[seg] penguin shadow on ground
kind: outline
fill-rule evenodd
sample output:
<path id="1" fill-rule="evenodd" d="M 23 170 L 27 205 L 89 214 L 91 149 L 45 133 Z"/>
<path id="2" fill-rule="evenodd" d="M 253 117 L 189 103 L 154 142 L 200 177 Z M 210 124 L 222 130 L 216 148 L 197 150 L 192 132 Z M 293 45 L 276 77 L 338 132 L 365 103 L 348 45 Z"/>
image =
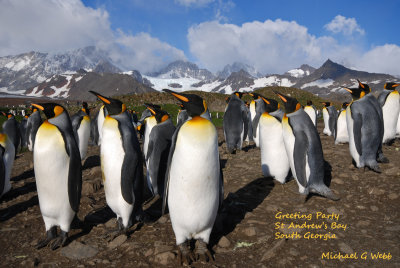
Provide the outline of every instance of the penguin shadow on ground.
<path id="1" fill-rule="evenodd" d="M 34 180 L 33 182 L 29 182 L 22 186 L 17 188 L 13 188 L 8 192 L 1 197 L 0 201 L 3 202 L 7 202 L 18 197 L 19 196 L 23 195 L 36 191 L 36 183 Z"/>
<path id="2" fill-rule="evenodd" d="M 272 178 L 264 177 L 256 179 L 238 190 L 234 193 L 229 193 L 223 202 L 222 206 L 217 216 L 212 234 L 210 238 L 210 248 L 217 244 L 221 237 L 227 235 L 233 231 L 236 227 L 244 218 L 247 213 L 252 211 L 260 205 L 273 189 L 275 184 Z"/>
<path id="3" fill-rule="evenodd" d="M 36 195 L 32 197 L 29 200 L 21 202 L 6 208 L 0 210 L 0 222 L 6 221 L 7 220 L 22 212 L 27 210 L 27 209 L 36 205 L 38 205 L 38 196 Z"/>
<path id="4" fill-rule="evenodd" d="M 23 172 L 23 173 L 12 178 L 9 180 L 16 182 L 27 179 L 28 178 L 34 177 L 34 171 L 33 169 L 29 169 L 29 170 Z"/>
<path id="5" fill-rule="evenodd" d="M 82 168 L 83 170 L 93 168 L 93 167 L 100 166 L 100 156 L 98 155 L 94 155 L 87 157 L 82 166 Z"/>

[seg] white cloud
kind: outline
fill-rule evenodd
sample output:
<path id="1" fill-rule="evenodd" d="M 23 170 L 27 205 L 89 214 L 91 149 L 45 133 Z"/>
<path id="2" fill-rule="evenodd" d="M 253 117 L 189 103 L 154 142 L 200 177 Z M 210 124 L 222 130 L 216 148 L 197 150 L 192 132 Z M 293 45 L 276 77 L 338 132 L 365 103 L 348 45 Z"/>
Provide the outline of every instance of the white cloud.
<path id="1" fill-rule="evenodd" d="M 300 25 L 294 21 L 286 21 L 278 19 L 274 21 L 268 20 L 263 22 L 257 21 L 245 23 L 239 26 L 215 21 L 204 22 L 189 28 L 187 36 L 191 53 L 197 58 L 199 64 L 213 71 L 221 70 L 227 64 L 237 61 L 249 64 L 253 66 L 262 73 L 282 73 L 306 63 L 318 68 L 327 58 L 350 67 L 355 67 L 360 70 L 382 72 L 396 75 L 400 74 L 398 63 L 400 59 L 399 51 L 400 47 L 396 45 L 379 46 L 369 51 L 365 51 L 356 41 L 342 44 L 332 36 L 315 36 L 310 34 L 305 26 Z M 383 59 L 378 65 L 379 58 Z"/>
<path id="2" fill-rule="evenodd" d="M 107 12 L 101 8 L 95 9 L 84 6 L 80 0 L 46 0 L 24 1 L 0 0 L 1 4 L 0 13 L 0 56 L 13 55 L 30 51 L 49 52 L 61 52 L 91 45 L 95 45 L 110 53 L 110 57 L 128 69 L 137 69 L 142 72 L 153 71 L 173 60 L 185 59 L 183 51 L 179 50 L 164 42 L 145 33 L 140 33 L 136 35 L 127 34 L 121 31 L 116 33 L 110 28 L 109 16 Z"/>
<path id="3" fill-rule="evenodd" d="M 342 33 L 345 35 L 349 36 L 356 32 L 364 36 L 365 32 L 360 26 L 359 26 L 355 18 L 347 18 L 341 15 L 337 15 L 332 21 L 324 26 L 325 29 L 334 33 Z"/>
<path id="4" fill-rule="evenodd" d="M 212 2 L 214 2 L 214 0 L 174 0 L 175 3 L 188 7 L 194 6 L 195 7 L 201 7 L 206 5 Z"/>

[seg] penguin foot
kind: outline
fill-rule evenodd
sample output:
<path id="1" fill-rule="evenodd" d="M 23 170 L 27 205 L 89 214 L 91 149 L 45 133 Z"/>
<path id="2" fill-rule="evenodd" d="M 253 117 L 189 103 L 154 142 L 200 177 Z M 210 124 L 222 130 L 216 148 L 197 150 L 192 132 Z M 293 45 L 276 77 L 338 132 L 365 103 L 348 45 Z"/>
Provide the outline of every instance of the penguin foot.
<path id="1" fill-rule="evenodd" d="M 54 250 L 60 247 L 64 247 L 66 244 L 68 237 L 68 233 L 61 230 L 61 232 L 59 236 L 52 242 L 51 242 L 50 246 L 52 250 Z"/>
<path id="2" fill-rule="evenodd" d="M 383 153 L 379 155 L 378 154 L 377 161 L 379 163 L 389 163 L 389 159 L 383 155 Z"/>
<path id="3" fill-rule="evenodd" d="M 187 241 L 179 245 L 178 246 L 179 250 L 178 251 L 178 263 L 180 266 L 185 265 L 189 266 L 191 262 L 195 261 L 194 255 L 193 254 L 190 250 L 189 246 L 188 241 Z"/>
<path id="4" fill-rule="evenodd" d="M 377 173 L 382 173 L 382 172 L 379 166 L 377 165 L 375 166 L 368 167 L 369 169 Z"/>
<path id="5" fill-rule="evenodd" d="M 52 226 L 46 233 L 46 237 L 45 239 L 38 242 L 36 246 L 36 249 L 39 249 L 47 246 L 51 241 L 57 237 L 57 228 L 56 226 Z"/>
<path id="6" fill-rule="evenodd" d="M 207 242 L 206 244 L 203 240 L 199 239 L 196 244 L 195 253 L 196 260 L 199 260 L 207 262 L 214 262 L 214 259 L 207 247 Z"/>

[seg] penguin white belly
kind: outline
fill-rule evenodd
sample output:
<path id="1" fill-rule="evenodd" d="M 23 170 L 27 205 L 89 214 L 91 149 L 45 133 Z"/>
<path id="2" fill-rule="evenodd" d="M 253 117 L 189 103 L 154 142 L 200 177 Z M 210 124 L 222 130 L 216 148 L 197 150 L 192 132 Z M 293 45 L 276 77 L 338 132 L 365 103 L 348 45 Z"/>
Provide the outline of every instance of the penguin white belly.
<path id="1" fill-rule="evenodd" d="M 99 147 L 101 145 L 102 137 L 102 129 L 105 118 L 104 117 L 104 111 L 103 113 L 104 106 L 101 108 L 100 109 L 98 114 L 97 123 L 98 131 L 99 135 L 98 139 L 98 143 Z"/>
<path id="2" fill-rule="evenodd" d="M 259 134 L 259 123 L 256 128 L 256 136 L 254 137 L 254 141 L 256 145 L 256 147 L 260 147 Z"/>
<path id="3" fill-rule="evenodd" d="M 6 134 L 4 134 L 0 133 L 0 144 L 5 148 L 5 152 L 3 156 L 4 165 L 5 169 L 4 186 L 3 192 L 0 192 L 0 196 L 8 192 L 11 188 L 10 178 L 14 160 L 15 158 L 15 148 L 14 146 Z"/>
<path id="4" fill-rule="evenodd" d="M 360 156 L 357 151 L 355 144 L 353 128 L 354 123 L 352 117 L 351 118 L 351 113 L 350 104 L 346 109 L 346 122 L 349 139 L 349 148 L 350 154 L 355 162 L 357 167 L 360 168 Z"/>
<path id="5" fill-rule="evenodd" d="M 219 159 L 217 133 L 215 127 L 207 120 L 202 119 L 207 123 L 200 123 L 201 127 L 191 126 L 192 122 L 188 121 L 182 126 L 179 132 L 169 174 L 168 205 L 170 213 L 171 221 L 178 245 L 189 239 L 193 238 L 197 239 L 201 238 L 204 242 L 208 243 L 210 234 L 215 220 L 219 204 Z"/>
<path id="6" fill-rule="evenodd" d="M 264 176 L 269 177 L 269 176 L 273 177 L 282 184 L 285 183 L 290 167 L 283 139 L 282 125 L 277 119 L 272 116 L 267 114 L 263 114 L 260 119 L 260 130 L 259 134 L 260 138 L 261 162 L 262 170 Z"/>
<path id="7" fill-rule="evenodd" d="M 311 119 L 315 127 L 316 123 L 316 114 L 314 109 L 310 106 L 306 106 L 305 105 L 304 110 L 308 115 Z"/>
<path id="8" fill-rule="evenodd" d="M 329 114 L 326 108 L 323 108 L 323 114 L 324 126 L 323 133 L 329 136 L 333 135 L 332 134 L 329 128 Z"/>
<path id="9" fill-rule="evenodd" d="M 88 116 L 84 116 L 82 120 L 79 128 L 77 132 L 78 133 L 79 141 L 79 148 L 81 159 L 83 161 L 86 156 L 89 138 L 90 136 L 90 120 Z"/>
<path id="10" fill-rule="evenodd" d="M 385 143 L 395 139 L 396 135 L 396 129 L 399 116 L 400 108 L 400 97 L 398 92 L 396 91 L 392 91 L 388 96 L 385 103 L 382 108 L 384 123 L 384 130 L 383 143 Z"/>
<path id="11" fill-rule="evenodd" d="M 35 141 L 34 152 L 34 169 L 40 208 L 45 224 L 47 231 L 53 226 L 59 226 L 64 231 L 68 232 L 70 225 L 75 214 L 70 205 L 68 191 L 68 185 L 69 163 L 70 159 L 66 151 L 65 144 L 61 133 L 57 127 L 45 121 L 38 130 Z"/>
<path id="12" fill-rule="evenodd" d="M 28 133 L 28 150 L 32 152 L 33 148 L 32 134 L 30 133 Z"/>
<path id="13" fill-rule="evenodd" d="M 145 132 L 144 136 L 143 151 L 143 152 L 146 159 L 148 147 L 150 134 L 152 129 L 157 123 L 157 122 L 154 116 L 152 116 L 145 119 L 146 121 Z M 147 166 L 147 163 L 146 164 Z"/>
<path id="14" fill-rule="evenodd" d="M 290 167 L 292 174 L 292 175 L 295 179 L 298 185 L 300 194 L 301 193 L 305 193 L 305 189 L 298 181 L 295 169 L 294 160 L 294 153 L 295 137 L 291 128 L 288 122 L 288 118 L 284 117 L 282 121 L 283 137 L 284 142 L 288 160 L 289 160 Z M 306 157 L 306 177 L 308 180 L 307 172 L 308 160 Z"/>
<path id="15" fill-rule="evenodd" d="M 101 147 L 101 165 L 103 176 L 103 181 L 106 199 L 107 204 L 117 216 L 117 218 L 122 218 L 124 226 L 128 226 L 129 219 L 133 209 L 133 204 L 130 204 L 125 201 L 122 195 L 121 188 L 121 171 L 125 153 L 123 148 L 122 139 L 118 126 L 118 121 L 107 116 L 102 129 L 103 139 Z"/>
<path id="16" fill-rule="evenodd" d="M 255 101 L 253 101 L 255 100 L 251 101 L 250 106 L 250 110 L 249 108 L 250 112 L 251 120 L 252 122 L 256 114 L 255 107 Z"/>
<path id="17" fill-rule="evenodd" d="M 344 143 L 350 142 L 349 141 L 349 139 L 347 127 L 346 110 L 342 110 L 344 111 L 341 111 L 338 117 L 337 124 L 337 132 L 336 137 L 335 144 Z"/>

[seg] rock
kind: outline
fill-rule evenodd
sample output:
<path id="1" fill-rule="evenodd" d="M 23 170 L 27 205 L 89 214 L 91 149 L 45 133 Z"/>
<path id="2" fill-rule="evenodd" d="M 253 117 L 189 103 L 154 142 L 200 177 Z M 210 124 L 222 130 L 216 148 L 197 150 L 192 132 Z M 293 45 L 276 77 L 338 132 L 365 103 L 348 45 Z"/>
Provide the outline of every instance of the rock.
<path id="1" fill-rule="evenodd" d="M 329 207 L 327 210 L 328 213 L 330 214 L 334 213 L 335 214 L 343 215 L 343 212 L 340 211 L 336 208 L 332 206 L 333 207 Z"/>
<path id="2" fill-rule="evenodd" d="M 340 251 L 345 253 L 348 254 L 352 254 L 354 251 L 350 246 L 342 242 L 341 242 L 337 245 L 339 245 L 339 249 Z"/>
<path id="3" fill-rule="evenodd" d="M 266 210 L 270 212 L 273 212 L 278 211 L 278 207 L 276 205 L 270 204 L 266 206 Z"/>
<path id="4" fill-rule="evenodd" d="M 300 254 L 296 249 L 292 248 L 289 250 L 289 253 L 293 256 L 298 256 Z"/>
<path id="5" fill-rule="evenodd" d="M 343 180 L 339 179 L 340 178 L 336 178 L 332 180 L 334 183 L 342 185 L 343 184 L 344 184 Z"/>
<path id="6" fill-rule="evenodd" d="M 371 207 L 370 205 L 370 209 L 375 212 L 379 210 L 380 209 L 376 206 L 372 205 Z"/>
<path id="7" fill-rule="evenodd" d="M 116 227 L 116 219 L 114 218 L 112 219 L 111 219 L 104 224 L 105 227 L 108 228 L 112 228 Z"/>
<path id="8" fill-rule="evenodd" d="M 255 236 L 257 233 L 257 231 L 255 227 L 248 227 L 243 230 L 243 234 L 250 237 L 251 236 Z"/>
<path id="9" fill-rule="evenodd" d="M 370 221 L 368 220 L 361 220 L 357 222 L 356 226 L 359 227 L 363 227 L 368 226 L 370 225 Z"/>
<path id="10" fill-rule="evenodd" d="M 368 192 L 370 193 L 368 194 L 373 195 L 383 195 L 385 192 L 385 190 L 376 188 L 374 188 Z"/>
<path id="11" fill-rule="evenodd" d="M 163 215 L 163 216 L 159 218 L 157 222 L 161 224 L 165 224 L 168 220 L 168 216 L 167 215 Z"/>
<path id="12" fill-rule="evenodd" d="M 157 254 L 162 253 L 166 252 L 171 251 L 173 250 L 173 246 L 167 245 L 159 245 L 155 247 L 154 251 L 154 255 L 159 255 Z"/>
<path id="13" fill-rule="evenodd" d="M 152 255 L 153 253 L 153 249 L 148 249 L 144 254 L 145 257 L 148 257 Z"/>
<path id="14" fill-rule="evenodd" d="M 86 245 L 76 241 L 74 241 L 67 246 L 61 249 L 61 254 L 70 259 L 77 260 L 88 258 L 95 256 L 98 252 L 98 250 L 92 246 Z"/>
<path id="15" fill-rule="evenodd" d="M 231 242 L 224 236 L 222 236 L 218 243 L 218 246 L 222 248 L 228 248 L 231 244 Z"/>
<path id="16" fill-rule="evenodd" d="M 164 253 L 157 254 L 155 257 L 155 262 L 156 262 L 162 265 L 166 265 L 170 262 L 175 259 L 175 254 L 171 252 L 162 252 Z"/>
<path id="17" fill-rule="evenodd" d="M 262 262 L 267 260 L 274 256 L 276 251 L 281 247 L 282 247 L 284 243 L 287 240 L 281 239 L 275 243 L 276 244 L 271 247 L 273 248 L 271 248 L 264 253 L 261 260 Z"/>
<path id="18" fill-rule="evenodd" d="M 391 176 L 398 176 L 400 175 L 400 171 L 398 167 L 394 167 L 392 168 L 391 168 L 385 171 L 385 174 Z"/>
<path id="19" fill-rule="evenodd" d="M 108 247 L 109 249 L 113 249 L 121 245 L 127 240 L 127 236 L 125 235 L 120 235 L 110 242 L 109 241 Z"/>
<path id="20" fill-rule="evenodd" d="M 84 181 L 82 184 L 82 195 L 87 195 L 92 194 L 96 192 L 101 188 L 101 184 L 100 180 L 92 180 L 88 181 Z"/>
<path id="21" fill-rule="evenodd" d="M 101 178 L 101 168 L 100 166 L 96 166 L 96 167 L 91 168 L 89 172 L 89 175 L 92 177 L 97 178 Z"/>
<path id="22" fill-rule="evenodd" d="M 398 195 L 396 193 L 392 193 L 388 195 L 388 197 L 390 200 L 394 200 L 398 198 Z"/>

